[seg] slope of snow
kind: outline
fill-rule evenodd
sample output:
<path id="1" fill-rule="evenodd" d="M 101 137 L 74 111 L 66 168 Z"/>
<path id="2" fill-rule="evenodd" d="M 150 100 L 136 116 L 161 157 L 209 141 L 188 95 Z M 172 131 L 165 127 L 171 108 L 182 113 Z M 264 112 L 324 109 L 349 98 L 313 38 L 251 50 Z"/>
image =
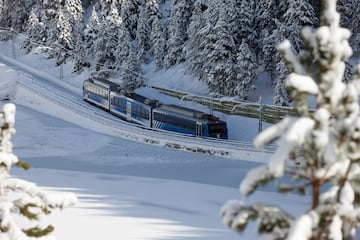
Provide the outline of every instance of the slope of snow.
<path id="1" fill-rule="evenodd" d="M 16 126 L 17 132 L 13 139 L 15 154 L 22 160 L 30 163 L 33 168 L 26 172 L 16 169 L 12 170 L 14 175 L 32 181 L 53 191 L 72 191 L 79 197 L 79 202 L 75 207 L 55 213 L 43 220 L 56 226 L 56 230 L 51 239 L 124 239 L 128 240 L 143 239 L 204 239 L 219 240 L 240 238 L 237 234 L 225 228 L 219 216 L 220 207 L 228 200 L 241 197 L 238 190 L 238 185 L 248 170 L 253 168 L 259 164 L 238 159 L 234 160 L 156 147 L 97 133 L 88 128 L 81 128 L 60 118 L 56 118 L 35 110 L 37 106 L 47 106 L 40 98 L 32 99 L 24 95 L 23 91 L 17 91 L 13 84 L 19 73 L 0 62 L 0 71 L 2 75 L 0 96 L 15 96 L 15 101 L 24 104 L 17 106 Z M 287 200 L 275 192 L 274 186 L 268 186 L 246 201 L 256 201 L 268 199 L 270 203 L 282 202 L 282 206 L 296 214 L 301 212 L 310 199 L 289 195 Z M 53 63 L 39 55 L 24 55 L 16 49 L 16 62 L 25 64 L 30 70 L 51 76 L 54 82 L 59 82 L 58 78 L 59 68 L 53 67 Z M 237 117 L 221 115 L 228 121 L 231 136 L 235 139 L 252 140 L 257 132 L 257 121 Z M 59 84 L 68 85 L 70 89 L 81 89 L 81 81 L 86 78 L 87 73 L 77 76 L 71 74 L 70 65 L 64 65 L 64 77 Z M 166 86 L 171 83 L 166 80 L 169 76 L 181 76 L 182 69 L 174 69 L 174 73 L 152 71 L 149 65 L 149 75 L 156 85 Z M 179 90 L 188 91 L 187 87 L 196 85 L 197 89 L 191 89 L 200 94 L 207 94 L 201 83 L 196 84 L 189 78 L 184 77 L 184 83 L 177 86 Z M 178 100 L 159 95 L 147 89 L 141 89 L 145 93 L 169 102 Z M 252 227 L 240 237 L 246 239 L 254 239 L 256 230 Z M 8 43 L 0 43 L 1 52 L 11 57 Z M 178 104 L 189 104 L 196 109 L 202 106 L 185 103 Z M 59 112 L 61 117 L 61 109 L 51 109 Z M 28 101 L 20 101 L 26 97 Z"/>

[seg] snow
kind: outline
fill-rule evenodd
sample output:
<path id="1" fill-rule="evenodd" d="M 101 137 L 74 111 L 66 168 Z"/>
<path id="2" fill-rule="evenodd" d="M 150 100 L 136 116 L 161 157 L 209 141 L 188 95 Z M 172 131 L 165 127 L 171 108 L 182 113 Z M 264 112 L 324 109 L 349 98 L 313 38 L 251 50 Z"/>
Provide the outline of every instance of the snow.
<path id="1" fill-rule="evenodd" d="M 220 210 L 224 203 L 231 199 L 237 199 L 241 196 L 238 189 L 239 184 L 249 170 L 260 165 L 259 163 L 245 161 L 241 159 L 229 159 L 163 148 L 119 138 L 95 131 L 98 125 L 78 118 L 76 114 L 72 114 L 49 103 L 40 97 L 31 95 L 20 87 L 15 88 L 14 80 L 19 77 L 18 71 L 0 62 L 0 71 L 2 75 L 1 86 L 0 96 L 6 96 L 9 92 L 17 105 L 16 120 L 16 133 L 12 140 L 15 154 L 22 160 L 31 164 L 32 168 L 26 172 L 16 168 L 12 169 L 12 175 L 33 182 L 49 191 L 75 193 L 79 202 L 73 207 L 58 211 L 46 217 L 43 221 L 55 226 L 55 231 L 48 239 L 116 239 L 120 238 L 129 240 L 142 239 L 205 239 L 209 240 L 238 239 L 254 239 L 257 231 L 252 227 L 240 236 L 223 226 L 220 216 Z M 81 83 L 86 77 L 86 72 L 79 76 L 71 74 L 71 65 L 63 65 L 64 79 L 59 80 L 59 67 L 55 67 L 53 62 L 35 54 L 25 55 L 17 49 L 15 62 L 36 75 L 39 75 L 76 93 L 81 93 Z M 146 69 L 152 85 L 169 86 L 179 90 L 206 95 L 207 91 L 204 87 L 185 74 L 181 66 L 168 71 L 155 71 L 154 66 L 148 65 Z M 281 202 L 282 207 L 296 214 L 301 214 L 310 200 L 291 195 L 284 197 L 276 192 L 276 188 L 270 185 L 246 199 L 246 202 L 256 202 L 265 199 L 274 204 Z M 258 121 L 216 113 L 228 122 L 231 138 L 244 141 L 252 141 L 258 130 Z M 164 96 L 150 89 L 145 88 L 138 90 L 165 101 L 174 102 L 201 109 L 205 107 L 196 104 L 179 102 L 178 100 Z M 7 42 L 0 42 L 1 53 L 11 58 L 11 45 Z"/>
<path id="2" fill-rule="evenodd" d="M 294 225 L 289 234 L 288 239 L 297 240 L 306 240 L 310 238 L 312 234 L 311 230 L 314 225 L 316 225 L 315 222 L 317 222 L 319 218 L 317 214 L 315 212 L 311 212 L 307 214 L 300 217 Z"/>
<path id="3" fill-rule="evenodd" d="M 308 93 L 314 95 L 318 93 L 318 87 L 314 80 L 310 77 L 306 76 L 302 76 L 298 74 L 292 73 L 287 77 L 286 84 L 287 87 L 296 89 L 298 92 L 303 93 Z"/>

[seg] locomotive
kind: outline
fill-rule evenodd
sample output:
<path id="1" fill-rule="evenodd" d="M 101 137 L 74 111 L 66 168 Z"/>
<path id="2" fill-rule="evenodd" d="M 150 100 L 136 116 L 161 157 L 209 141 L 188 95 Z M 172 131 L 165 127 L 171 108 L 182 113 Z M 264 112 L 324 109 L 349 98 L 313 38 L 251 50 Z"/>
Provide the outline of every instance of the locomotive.
<path id="1" fill-rule="evenodd" d="M 148 128 L 158 129 L 192 135 L 193 136 L 227 139 L 228 135 L 226 122 L 221 120 L 213 115 L 176 105 L 172 104 L 164 104 L 155 99 L 151 99 L 124 88 L 119 84 L 105 79 L 95 77 L 91 77 L 83 82 L 83 99 L 88 102 L 107 111 L 120 118 L 129 122 L 135 123 Z"/>

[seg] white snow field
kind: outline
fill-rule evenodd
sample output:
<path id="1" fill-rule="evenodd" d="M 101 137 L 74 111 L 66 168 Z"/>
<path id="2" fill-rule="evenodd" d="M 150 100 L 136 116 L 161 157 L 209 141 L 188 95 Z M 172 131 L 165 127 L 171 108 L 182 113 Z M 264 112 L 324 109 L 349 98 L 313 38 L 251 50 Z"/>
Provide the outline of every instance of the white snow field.
<path id="1" fill-rule="evenodd" d="M 246 202 L 263 201 L 280 205 L 294 214 L 301 214 L 309 204 L 309 197 L 301 198 L 295 195 L 284 196 L 276 193 L 274 185 L 265 187 L 249 198 L 243 199 L 239 192 L 239 185 L 246 172 L 268 159 L 269 154 L 254 152 L 252 147 L 230 157 L 214 156 L 167 148 L 157 145 L 145 143 L 124 135 L 119 136 L 109 129 L 107 124 L 96 122 L 93 117 L 86 118 L 75 112 L 80 109 L 72 105 L 76 99 L 102 118 L 108 115 L 81 101 L 81 83 L 86 77 L 87 72 L 79 76 L 72 75 L 69 65 L 64 65 L 64 80 L 58 81 L 59 68 L 55 68 L 53 62 L 46 60 L 40 55 L 25 55 L 16 49 L 16 59 L 9 59 L 10 43 L 1 43 L 0 74 L 0 97 L 8 95 L 17 106 L 16 123 L 16 133 L 13 138 L 14 152 L 20 159 L 31 164 L 32 169 L 25 171 L 14 168 L 12 174 L 20 178 L 32 181 L 52 191 L 69 192 L 75 193 L 79 200 L 78 204 L 70 208 L 55 212 L 43 221 L 55 225 L 55 232 L 45 239 L 78 239 L 91 240 L 106 239 L 111 240 L 164 239 L 169 240 L 204 239 L 208 240 L 257 239 L 255 224 L 241 235 L 225 228 L 219 215 L 220 209 L 226 201 L 240 198 Z M 243 141 L 250 145 L 257 132 L 258 121 L 244 118 L 228 116 L 217 113 L 228 122 L 231 140 Z M 52 102 L 44 95 L 34 93 L 15 80 L 23 81 L 26 72 L 26 79 L 33 78 L 35 84 L 40 84 L 45 81 L 49 83 L 48 87 L 67 89 L 67 96 L 72 98 L 67 106 Z M 182 68 L 174 69 L 175 73 L 155 72 L 149 65 L 146 70 L 154 84 L 165 85 L 166 78 L 173 75 L 183 78 L 184 83 L 176 86 L 181 90 L 188 91 L 189 84 L 197 85 L 195 93 L 206 93 L 199 83 L 194 84 L 190 78 L 180 74 Z M 141 89 L 145 94 L 154 95 L 164 101 L 177 101 L 146 89 Z M 189 106 L 202 109 L 201 106 L 188 103 L 180 103 Z M 202 142 L 196 140 L 190 141 L 193 147 Z M 147 135 L 146 129 L 137 135 Z"/>

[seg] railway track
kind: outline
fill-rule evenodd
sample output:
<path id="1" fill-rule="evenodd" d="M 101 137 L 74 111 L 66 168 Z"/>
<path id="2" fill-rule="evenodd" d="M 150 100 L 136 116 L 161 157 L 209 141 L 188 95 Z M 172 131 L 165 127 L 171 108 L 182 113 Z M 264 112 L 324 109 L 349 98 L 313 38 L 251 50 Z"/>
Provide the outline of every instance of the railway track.
<path id="1" fill-rule="evenodd" d="M 54 79 L 50 79 L 43 75 L 39 76 L 38 72 L 27 68 L 23 68 L 22 65 L 11 59 L 0 55 L 0 60 L 18 71 L 18 77 L 17 82 L 19 87 L 26 91 L 45 99 L 56 106 L 62 108 L 67 114 L 79 117 L 77 122 L 72 121 L 65 116 L 63 118 L 81 126 L 84 127 L 83 122 L 89 122 L 97 123 L 97 128 L 94 130 L 117 137 L 125 138 L 131 140 L 165 147 L 178 149 L 192 152 L 196 152 L 236 159 L 261 162 L 266 162 L 270 155 L 274 151 L 274 147 L 270 147 L 261 152 L 255 149 L 251 142 L 202 138 L 194 137 L 182 134 L 147 128 L 126 122 L 114 116 L 83 101 L 81 94 L 73 92 L 60 84 L 54 83 Z"/>

